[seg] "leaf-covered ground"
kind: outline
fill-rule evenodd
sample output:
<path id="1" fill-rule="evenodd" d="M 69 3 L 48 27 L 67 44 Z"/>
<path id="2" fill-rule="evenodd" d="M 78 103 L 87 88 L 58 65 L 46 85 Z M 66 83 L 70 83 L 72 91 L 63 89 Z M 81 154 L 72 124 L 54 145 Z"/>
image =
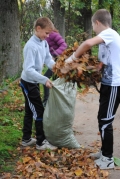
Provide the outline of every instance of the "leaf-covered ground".
<path id="1" fill-rule="evenodd" d="M 73 149 L 69 150 L 66 148 L 58 149 L 54 151 L 49 150 L 41 151 L 36 150 L 35 146 L 31 147 L 21 147 L 20 142 L 20 134 L 17 138 L 17 134 L 22 131 L 22 125 L 21 121 L 23 120 L 23 114 L 16 115 L 19 113 L 24 113 L 24 103 L 20 87 L 19 86 L 19 81 L 9 86 L 9 90 L 1 95 L 1 105 L 3 105 L 1 109 L 1 115 L 3 115 L 0 120 L 2 125 L 1 133 L 5 136 L 11 141 L 5 142 L 7 141 L 1 141 L 6 145 L 13 147 L 12 149 L 6 149 L 10 155 L 11 158 L 6 158 L 0 162 L 5 165 L 9 162 L 9 164 L 14 165 L 14 169 L 11 171 L 7 170 L 0 175 L 0 179 L 107 179 L 109 175 L 108 171 L 104 170 L 100 170 L 99 168 L 95 168 L 94 164 L 94 160 L 89 157 L 89 154 L 96 151 L 96 146 L 101 145 L 97 143 L 91 144 L 91 149 L 79 148 L 81 149 Z M 11 129 L 17 132 L 15 133 L 6 133 L 5 130 L 6 128 L 11 126 L 15 128 Z M 6 117 L 4 117 L 4 114 L 9 117 L 6 122 Z M 3 150 L 1 150 L 1 155 L 3 154 Z M 14 138 L 14 144 L 13 142 L 12 142 Z"/>
<path id="2" fill-rule="evenodd" d="M 109 174 L 108 171 L 104 170 L 100 170 L 99 168 L 95 168 L 93 159 L 89 158 L 89 154 L 93 151 L 89 149 L 73 149 L 69 150 L 65 148 L 61 149 L 57 149 L 56 151 L 52 151 L 48 150 L 44 151 L 38 151 L 33 147 L 28 147 L 24 148 L 18 147 L 17 151 L 21 153 L 20 158 L 16 163 L 15 170 L 13 174 L 8 173 L 4 174 L 4 178 L 21 179 L 72 179 L 107 179 Z"/>

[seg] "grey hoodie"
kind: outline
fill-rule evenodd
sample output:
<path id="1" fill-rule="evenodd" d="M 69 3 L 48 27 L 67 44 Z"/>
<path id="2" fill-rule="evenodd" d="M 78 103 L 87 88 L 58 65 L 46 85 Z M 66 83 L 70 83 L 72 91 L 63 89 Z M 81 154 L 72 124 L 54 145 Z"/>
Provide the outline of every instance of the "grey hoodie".
<path id="1" fill-rule="evenodd" d="M 52 69 L 52 68 L 55 63 L 49 51 L 49 47 L 47 41 L 45 40 L 41 40 L 35 35 L 33 35 L 28 41 L 25 46 L 23 50 L 23 55 L 24 59 L 23 66 L 23 70 L 21 76 L 22 79 L 27 82 L 34 83 L 38 83 L 45 84 L 48 79 L 48 78 L 42 75 L 42 70 L 44 63 L 48 68 Z"/>

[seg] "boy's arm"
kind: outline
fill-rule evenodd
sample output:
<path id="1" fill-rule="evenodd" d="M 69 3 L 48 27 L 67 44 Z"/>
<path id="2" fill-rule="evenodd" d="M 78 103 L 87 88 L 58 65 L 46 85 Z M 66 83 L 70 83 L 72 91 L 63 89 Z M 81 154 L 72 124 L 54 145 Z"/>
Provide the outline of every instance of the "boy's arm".
<path id="1" fill-rule="evenodd" d="M 50 53 L 48 43 L 47 44 L 46 50 L 46 54 L 45 61 L 44 62 L 46 66 L 50 69 L 52 69 L 55 63 L 55 61 L 53 59 L 52 55 Z"/>
<path id="2" fill-rule="evenodd" d="M 76 52 L 73 53 L 69 58 L 64 61 L 68 63 L 69 63 L 76 60 L 82 55 L 83 55 L 83 53 L 89 50 L 90 48 L 91 50 L 91 46 L 92 47 L 99 44 L 104 42 L 102 38 L 98 36 L 96 36 L 92 38 L 85 41 L 80 45 L 76 51 Z"/>

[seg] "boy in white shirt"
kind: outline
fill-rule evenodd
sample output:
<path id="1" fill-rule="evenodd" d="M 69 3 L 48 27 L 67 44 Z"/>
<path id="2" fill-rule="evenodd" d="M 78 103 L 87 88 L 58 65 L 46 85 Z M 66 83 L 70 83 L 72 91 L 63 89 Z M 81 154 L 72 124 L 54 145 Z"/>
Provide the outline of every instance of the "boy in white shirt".
<path id="1" fill-rule="evenodd" d="M 96 36 L 83 42 L 73 54 L 67 59 L 66 58 L 66 63 L 69 63 L 74 60 L 74 61 L 93 46 L 100 44 L 99 45 L 99 50 L 98 57 L 100 61 L 100 65 L 98 66 L 98 70 L 99 70 L 103 69 L 101 82 L 100 95 L 99 105 L 98 118 L 99 130 L 101 135 L 101 139 L 102 145 L 100 152 L 96 153 L 92 155 L 94 157 L 99 159 L 95 160 L 95 164 L 101 168 L 99 169 L 107 169 L 114 168 L 114 162 L 112 154 L 113 154 L 113 128 L 112 124 L 118 107 L 120 102 L 120 36 L 115 30 L 111 29 L 111 25 L 112 21 L 110 13 L 105 9 L 100 9 L 93 15 L 92 20 L 93 31 L 96 33 Z"/>

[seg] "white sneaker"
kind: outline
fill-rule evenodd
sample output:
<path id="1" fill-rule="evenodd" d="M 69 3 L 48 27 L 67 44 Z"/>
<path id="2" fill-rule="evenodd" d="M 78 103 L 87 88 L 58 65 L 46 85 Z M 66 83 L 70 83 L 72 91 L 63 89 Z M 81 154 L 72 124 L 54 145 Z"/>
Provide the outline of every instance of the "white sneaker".
<path id="1" fill-rule="evenodd" d="M 28 146 L 36 144 L 36 139 L 35 138 L 31 138 L 28 140 L 22 140 L 22 141 L 21 145 L 24 146 Z"/>
<path id="2" fill-rule="evenodd" d="M 45 139 L 42 143 L 42 145 L 36 145 L 36 149 L 40 150 L 44 150 L 48 149 L 52 150 L 56 150 L 57 148 L 58 147 L 54 146 L 51 144 Z"/>
<path id="3" fill-rule="evenodd" d="M 97 166 L 101 169 L 110 169 L 114 168 L 114 160 L 112 156 L 112 158 L 106 157 L 101 154 L 101 157 L 93 162 L 95 162 L 95 164 L 96 168 Z"/>
<path id="4" fill-rule="evenodd" d="M 99 159 L 101 157 L 102 153 L 101 149 L 100 151 L 95 153 L 91 153 L 89 156 L 94 159 Z"/>

